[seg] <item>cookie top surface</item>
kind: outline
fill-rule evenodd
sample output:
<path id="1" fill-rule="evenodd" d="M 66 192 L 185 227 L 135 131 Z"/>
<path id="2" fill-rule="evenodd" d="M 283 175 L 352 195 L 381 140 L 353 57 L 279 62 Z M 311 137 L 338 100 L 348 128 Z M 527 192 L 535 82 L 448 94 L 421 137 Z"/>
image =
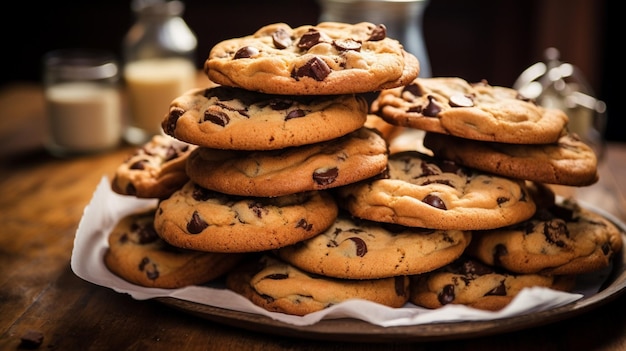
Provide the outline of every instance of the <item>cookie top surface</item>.
<path id="1" fill-rule="evenodd" d="M 411 277 L 411 286 L 410 301 L 419 306 L 433 309 L 442 307 L 449 304 L 459 304 L 483 310 L 497 311 L 507 306 L 522 289 L 532 287 L 544 287 L 564 291 L 571 291 L 575 286 L 575 276 L 551 276 L 535 274 L 519 274 L 508 272 L 485 265 L 464 255 L 452 263 L 434 271 Z"/>
<path id="2" fill-rule="evenodd" d="M 401 307 L 408 301 L 409 287 L 409 280 L 408 276 L 402 276 L 379 279 L 352 280 L 331 278 L 307 273 L 281 260 L 269 255 L 263 255 L 257 260 L 241 265 L 228 273 L 226 283 L 228 288 L 244 296 L 257 305 L 270 311 L 302 316 L 314 312 L 319 311 L 331 306 L 350 299 L 362 299 L 397 308 Z"/>
<path id="3" fill-rule="evenodd" d="M 608 267 L 613 256 L 623 248 L 621 232 L 617 226 L 601 215 L 579 206 L 575 201 L 569 199 L 548 208 L 539 208 L 533 217 L 517 225 L 485 231 L 475 232 L 471 243 L 465 252 L 487 264 L 504 268 L 512 272 L 525 273 L 558 274 L 583 274 Z"/>
<path id="4" fill-rule="evenodd" d="M 377 132 L 364 127 L 345 136 L 319 143 L 277 150 L 259 151 L 238 151 L 198 148 L 190 156 L 187 163 L 187 173 L 192 180 L 205 188 L 233 195 L 252 196 L 281 196 L 306 191 L 328 189 L 362 180 L 380 173 L 387 167 L 387 147 L 385 141 Z"/>
<path id="5" fill-rule="evenodd" d="M 189 154 L 196 146 L 178 140 L 168 136 L 156 135 L 142 147 L 136 149 L 134 153 L 121 163 L 118 167 L 111 182 L 111 187 L 113 191 L 122 195 L 127 195 L 142 198 L 166 198 L 188 181 L 185 169 L 186 160 Z"/>
<path id="6" fill-rule="evenodd" d="M 275 249 L 312 237 L 327 229 L 334 221 L 338 212 L 336 202 L 327 192 L 315 191 L 270 198 L 233 196 L 208 190 L 199 186 L 195 182 L 190 181 L 170 197 L 160 202 L 155 218 L 154 225 L 159 236 L 172 245 L 183 248 L 212 252 L 254 252 Z"/>
<path id="7" fill-rule="evenodd" d="M 387 37 L 385 25 L 377 25 L 366 22 L 351 24 L 332 22 L 325 22 L 315 25 L 306 25 L 294 28 L 284 23 L 275 23 L 263 27 L 251 35 L 226 40 L 214 45 L 203 67 L 210 80 L 223 85 L 238 87 L 253 91 L 276 94 L 314 95 L 363 93 L 407 84 L 419 75 L 419 61 L 415 56 L 405 51 L 398 40 Z"/>
<path id="8" fill-rule="evenodd" d="M 516 178 L 551 184 L 574 186 L 586 186 L 594 184 L 598 179 L 597 158 L 592 148 L 579 139 L 575 134 L 563 134 L 557 142 L 548 144 L 513 144 L 478 141 L 441 134 L 428 132 L 424 139 L 424 145 L 433 152 L 435 156 L 452 160 L 460 164 L 507 177 Z"/>
<path id="9" fill-rule="evenodd" d="M 558 109 L 544 108 L 523 97 L 514 89 L 490 85 L 484 81 L 472 84 L 460 78 L 454 77 L 437 77 L 433 78 L 417 78 L 407 86 L 383 90 L 372 104 L 371 112 L 379 115 L 390 123 L 437 133 L 448 134 L 469 139 L 520 144 L 539 144 L 556 142 L 564 132 L 569 119 L 565 113 Z"/>
<path id="10" fill-rule="evenodd" d="M 108 269 L 120 277 L 130 282 L 141 286 L 159 288 L 178 288 L 186 286 L 206 283 L 221 276 L 231 269 L 244 257 L 240 254 L 208 253 L 174 247 L 165 242 L 157 235 L 153 225 L 155 208 L 123 216 L 112 230 L 108 238 L 108 247 L 104 257 L 104 262 Z"/>
<path id="11" fill-rule="evenodd" d="M 219 86 L 203 89 L 193 89 L 171 101 L 169 113 L 162 120 L 162 126 L 165 133 L 178 139 L 196 145 L 219 149 L 240 150 L 271 150 L 325 141 L 342 136 L 358 129 L 364 125 L 367 117 L 368 104 L 363 96 L 354 94 L 314 96 L 293 96 L 264 94 L 231 87 Z"/>
<path id="12" fill-rule="evenodd" d="M 536 207 L 532 198 L 529 194 L 524 181 L 497 176 L 460 166 L 451 161 L 434 158 L 414 151 L 407 151 L 390 155 L 387 170 L 384 177 L 372 178 L 365 181 L 348 185 L 337 189 L 340 205 L 350 211 L 354 216 L 370 220 L 419 227 L 448 230 L 453 229 L 461 230 L 492 229 L 520 222 L 529 218 L 534 214 Z"/>
<path id="13" fill-rule="evenodd" d="M 385 224 L 376 222 L 354 219 L 347 215 L 340 215 L 335 223 L 326 231 L 310 239 L 277 250 L 279 256 L 287 262 L 306 271 L 326 276 L 349 279 L 372 279 L 403 275 L 411 275 L 427 272 L 446 265 L 459 257 L 470 242 L 471 236 L 470 231 L 447 230 L 436 230 Z"/>

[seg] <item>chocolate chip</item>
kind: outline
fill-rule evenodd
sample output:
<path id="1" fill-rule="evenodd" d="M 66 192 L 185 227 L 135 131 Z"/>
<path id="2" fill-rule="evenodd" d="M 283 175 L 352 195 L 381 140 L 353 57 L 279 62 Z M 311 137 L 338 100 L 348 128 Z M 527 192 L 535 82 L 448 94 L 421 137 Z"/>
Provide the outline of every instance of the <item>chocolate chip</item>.
<path id="1" fill-rule="evenodd" d="M 473 100 L 470 96 L 462 94 L 454 94 L 450 96 L 449 101 L 449 105 L 452 107 L 470 107 L 474 106 Z"/>
<path id="2" fill-rule="evenodd" d="M 259 50 L 257 48 L 249 46 L 244 46 L 236 51 L 234 58 L 235 59 L 249 58 L 259 54 Z"/>
<path id="3" fill-rule="evenodd" d="M 326 186 L 331 184 L 335 181 L 338 176 L 338 169 L 335 167 L 332 168 L 317 170 L 316 169 L 312 176 L 315 183 L 321 186 Z"/>
<path id="4" fill-rule="evenodd" d="M 221 111 L 215 111 L 207 110 L 204 114 L 204 121 L 208 121 L 212 123 L 223 127 L 227 125 L 230 121 L 230 118 L 225 112 Z"/>
<path id="5" fill-rule="evenodd" d="M 499 266 L 501 265 L 501 257 L 508 255 L 508 251 L 507 247 L 503 244 L 497 244 L 494 248 L 492 253 L 494 260 L 494 265 Z"/>
<path id="6" fill-rule="evenodd" d="M 133 223 L 130 228 L 132 232 L 137 234 L 138 238 L 138 244 L 144 244 L 151 243 L 157 241 L 159 237 L 151 221 L 150 223 L 143 223 L 141 224 L 137 223 Z"/>
<path id="7" fill-rule="evenodd" d="M 307 231 L 309 231 L 312 229 L 313 225 L 308 223 L 305 219 L 300 219 L 296 225 L 296 228 L 302 228 Z"/>
<path id="8" fill-rule="evenodd" d="M 436 208 L 444 210 L 448 210 L 445 204 L 441 198 L 435 195 L 431 194 L 428 194 L 422 201 L 427 204 Z"/>
<path id="9" fill-rule="evenodd" d="M 438 295 L 438 301 L 443 305 L 445 305 L 450 303 L 454 301 L 455 297 L 455 289 L 454 285 L 450 284 L 444 286 L 442 290 Z"/>
<path id="10" fill-rule="evenodd" d="M 292 40 L 288 32 L 283 28 L 279 28 L 278 30 L 273 33 L 272 34 L 272 38 L 274 46 L 278 49 L 284 49 L 288 47 L 292 44 Z"/>
<path id="11" fill-rule="evenodd" d="M 356 255 L 359 257 L 364 257 L 368 251 L 367 246 L 364 240 L 358 237 L 351 237 L 347 239 L 353 241 L 356 247 Z"/>
<path id="12" fill-rule="evenodd" d="M 402 92 L 408 92 L 417 97 L 419 97 L 423 95 L 423 93 L 420 87 L 420 86 L 415 83 L 413 83 L 406 85 L 402 90 Z"/>
<path id="13" fill-rule="evenodd" d="M 128 195 L 136 195 L 137 191 L 135 185 L 133 183 L 129 183 L 126 188 L 125 193 Z"/>
<path id="14" fill-rule="evenodd" d="M 248 205 L 248 208 L 255 214 L 257 218 L 261 218 L 263 217 L 264 209 L 263 204 L 262 204 L 258 202 L 253 202 Z"/>
<path id="15" fill-rule="evenodd" d="M 194 184 L 194 188 L 191 195 L 194 200 L 199 201 L 205 201 L 209 199 L 214 197 L 214 192 L 211 191 L 205 188 L 201 187 L 196 184 Z"/>
<path id="16" fill-rule="evenodd" d="M 351 39 L 345 39 L 341 40 L 334 40 L 332 45 L 340 51 L 350 51 L 348 50 L 356 51 L 360 51 L 362 44 L 358 41 Z"/>
<path id="17" fill-rule="evenodd" d="M 442 108 L 438 102 L 437 102 L 433 96 L 428 96 L 428 102 L 427 106 L 423 108 L 422 112 L 424 116 L 431 117 L 435 117 L 441 112 Z"/>
<path id="18" fill-rule="evenodd" d="M 264 279 L 281 280 L 287 279 L 290 277 L 286 274 L 282 273 L 273 273 L 275 274 L 271 274 L 264 277 Z"/>
<path id="19" fill-rule="evenodd" d="M 43 342 L 44 338 L 43 334 L 39 331 L 30 329 L 25 332 L 20 338 L 20 343 L 19 348 L 28 349 L 34 349 L 39 347 Z"/>
<path id="20" fill-rule="evenodd" d="M 308 32 L 304 33 L 300 39 L 297 44 L 297 47 L 305 51 L 309 49 L 320 42 L 321 40 L 321 33 L 317 30 L 313 28 L 309 28 Z"/>
<path id="21" fill-rule="evenodd" d="M 403 276 L 395 276 L 394 282 L 395 290 L 397 296 L 406 296 L 407 292 L 407 290 L 405 287 L 405 279 L 407 279 Z"/>
<path id="22" fill-rule="evenodd" d="M 322 81 L 330 74 L 331 70 L 324 60 L 316 56 L 308 61 L 301 67 L 292 72 L 292 77 L 296 79 L 303 77 L 309 77 L 314 79 L 318 81 Z"/>
<path id="23" fill-rule="evenodd" d="M 566 245 L 563 237 L 569 238 L 569 231 L 566 222 L 561 219 L 553 219 L 555 220 L 548 221 L 544 223 L 543 233 L 545 236 L 548 242 L 555 244 L 558 247 L 565 247 Z"/>
<path id="24" fill-rule="evenodd" d="M 509 198 L 505 197 L 498 197 L 497 200 L 497 204 L 500 205 L 509 201 Z"/>
<path id="25" fill-rule="evenodd" d="M 170 110 L 168 117 L 162 123 L 162 128 L 166 134 L 171 135 L 173 135 L 176 127 L 177 120 L 183 115 L 185 111 L 181 109 L 177 108 Z"/>
<path id="26" fill-rule="evenodd" d="M 149 163 L 149 161 L 144 159 L 140 160 L 139 160 L 133 163 L 129 166 L 129 169 L 134 170 L 144 170 L 145 168 L 145 164 Z"/>
<path id="27" fill-rule="evenodd" d="M 498 286 L 494 288 L 490 291 L 485 294 L 485 296 L 506 296 L 506 292 L 507 290 L 503 279 Z"/>
<path id="28" fill-rule="evenodd" d="M 371 41 L 378 41 L 382 40 L 386 38 L 386 27 L 384 24 L 380 24 L 374 28 L 368 40 Z"/>
<path id="29" fill-rule="evenodd" d="M 285 121 L 296 118 L 298 118 L 306 116 L 306 112 L 304 110 L 300 109 L 295 109 L 293 110 L 288 112 L 285 118 Z"/>
<path id="30" fill-rule="evenodd" d="M 205 222 L 197 211 L 194 211 L 194 212 L 190 221 L 188 222 L 187 227 L 187 231 L 192 234 L 196 234 L 201 233 L 204 229 L 208 227 L 208 223 Z"/>
<path id="31" fill-rule="evenodd" d="M 294 100 L 276 98 L 275 99 L 271 99 L 268 104 L 272 110 L 276 110 L 277 111 L 281 110 L 285 110 L 292 106 L 294 103 Z"/>

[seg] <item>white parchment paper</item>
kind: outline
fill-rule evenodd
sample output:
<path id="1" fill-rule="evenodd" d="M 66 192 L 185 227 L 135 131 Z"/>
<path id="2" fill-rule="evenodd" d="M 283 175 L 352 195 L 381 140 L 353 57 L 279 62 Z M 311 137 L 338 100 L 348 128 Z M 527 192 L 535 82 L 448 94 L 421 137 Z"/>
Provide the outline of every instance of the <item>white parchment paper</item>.
<path id="1" fill-rule="evenodd" d="M 127 294 L 138 300 L 160 297 L 171 297 L 221 308 L 264 315 L 276 320 L 299 326 L 310 325 L 323 319 L 342 318 L 346 317 L 363 320 L 375 325 L 384 326 L 401 326 L 440 322 L 455 322 L 497 319 L 546 310 L 567 304 L 596 293 L 606 277 L 602 272 L 581 280 L 574 293 L 566 293 L 543 288 L 530 288 L 522 290 L 508 306 L 497 312 L 479 310 L 460 305 L 449 305 L 433 310 L 422 308 L 408 302 L 403 308 L 392 308 L 362 300 L 350 300 L 302 317 L 267 311 L 253 304 L 245 298 L 217 284 L 213 286 L 192 286 L 180 289 L 165 289 L 147 288 L 131 284 L 111 273 L 103 263 L 103 257 L 108 245 L 108 235 L 119 219 L 125 215 L 142 208 L 155 207 L 156 200 L 137 199 L 131 196 L 124 196 L 112 192 L 108 178 L 103 176 L 84 212 L 76 233 L 71 260 L 71 268 L 77 276 L 89 282 Z"/>

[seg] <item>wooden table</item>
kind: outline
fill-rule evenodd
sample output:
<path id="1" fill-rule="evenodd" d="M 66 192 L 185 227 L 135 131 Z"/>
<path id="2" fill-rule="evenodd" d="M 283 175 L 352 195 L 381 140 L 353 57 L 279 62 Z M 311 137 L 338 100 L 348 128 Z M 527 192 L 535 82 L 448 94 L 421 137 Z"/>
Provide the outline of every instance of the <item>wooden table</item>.
<path id="1" fill-rule="evenodd" d="M 40 146 L 46 132 L 42 91 L 38 84 L 12 84 L 0 90 L 0 350 L 19 350 L 20 340 L 29 329 L 40 332 L 44 338 L 39 350 L 292 350 L 298 349 L 313 350 L 491 350 L 626 350 L 626 294 L 620 294 L 588 311 L 562 320 L 507 332 L 464 338 L 450 336 L 449 340 L 378 342 L 355 340 L 316 340 L 294 336 L 284 336 L 258 332 L 204 319 L 153 300 L 141 301 L 80 279 L 71 270 L 70 261 L 74 235 L 84 209 L 103 175 L 111 176 L 118 165 L 134 148 L 126 145 L 108 153 L 69 159 L 60 159 L 49 156 Z M 581 198 L 599 206 L 626 222 L 626 143 L 609 143 L 605 159 L 600 166 L 601 177 L 599 183 L 576 192 Z M 573 192 L 568 188 L 561 188 L 559 193 Z"/>

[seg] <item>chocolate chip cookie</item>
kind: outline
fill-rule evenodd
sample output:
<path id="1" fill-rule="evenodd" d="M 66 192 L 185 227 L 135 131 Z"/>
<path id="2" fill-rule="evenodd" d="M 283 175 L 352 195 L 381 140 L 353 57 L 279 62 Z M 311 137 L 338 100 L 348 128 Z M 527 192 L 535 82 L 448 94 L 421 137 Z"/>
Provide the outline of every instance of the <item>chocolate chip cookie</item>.
<path id="1" fill-rule="evenodd" d="M 140 198 L 166 198 L 188 181 L 188 177 L 185 168 L 186 160 L 189 153 L 197 147 L 167 136 L 155 135 L 146 144 L 139 148 L 118 166 L 111 182 L 111 187 L 114 192 L 124 195 L 134 196 Z"/>
<path id="2" fill-rule="evenodd" d="M 338 213 L 337 204 L 331 195 L 323 191 L 312 191 L 272 198 L 256 197 L 239 197 L 208 190 L 190 181 L 171 196 L 159 203 L 154 222 L 155 229 L 161 238 L 174 246 L 201 251 L 216 252 L 254 252 L 275 249 L 312 237 L 327 229 L 335 220 Z"/>
<path id="3" fill-rule="evenodd" d="M 572 186 L 586 186 L 594 184 L 598 179 L 597 158 L 592 148 L 579 139 L 577 135 L 568 133 L 561 136 L 557 142 L 548 144 L 513 144 L 478 141 L 436 133 L 428 132 L 424 139 L 424 145 L 432 151 L 436 156 L 452 160 L 459 164 L 508 177 L 523 179 L 544 183 Z"/>
<path id="4" fill-rule="evenodd" d="M 169 113 L 162 120 L 162 128 L 166 134 L 188 143 L 211 148 L 235 150 L 271 150 L 326 141 L 345 135 L 362 127 L 367 119 L 368 104 L 364 96 L 352 94 L 338 95 L 296 96 L 274 95 L 259 93 L 231 87 L 219 86 L 203 89 L 193 89 L 171 101 Z"/>
<path id="5" fill-rule="evenodd" d="M 104 263 L 109 270 L 120 277 L 134 284 L 147 287 L 172 289 L 186 286 L 206 283 L 220 277 L 235 266 L 243 258 L 243 254 L 209 253 L 183 249 L 169 245 L 158 236 L 153 225 L 155 210 L 151 209 L 127 215 L 118 222 L 109 235 L 108 240 L 109 245 L 104 256 Z"/>
<path id="6" fill-rule="evenodd" d="M 565 131 L 569 120 L 566 114 L 558 109 L 542 107 L 520 95 L 516 89 L 490 85 L 485 81 L 471 84 L 461 78 L 453 77 L 435 77 L 433 78 L 417 78 L 412 82 L 402 87 L 383 90 L 371 106 L 371 112 L 379 115 L 390 123 L 403 126 L 475 140 L 520 144 L 538 144 L 555 143 Z"/>
<path id="7" fill-rule="evenodd" d="M 280 196 L 307 191 L 328 189 L 362 180 L 381 173 L 387 166 L 387 147 L 384 139 L 377 132 L 364 127 L 345 136 L 325 142 L 277 150 L 257 151 L 239 151 L 198 148 L 189 157 L 187 164 L 187 173 L 191 180 L 208 189 L 234 195 L 267 197 Z"/>
<path id="8" fill-rule="evenodd" d="M 360 299 L 367 300 L 391 307 L 400 308 L 407 302 L 409 294 L 409 277 L 402 276 L 379 279 L 352 280 L 331 278 L 307 273 L 296 268 L 275 257 L 268 255 L 263 255 L 258 260 L 247 262 L 230 271 L 226 278 L 226 284 L 229 289 L 244 296 L 257 305 L 269 311 L 301 316 L 321 310 L 350 299 Z"/>
<path id="9" fill-rule="evenodd" d="M 614 255 L 622 250 L 623 245 L 621 232 L 616 225 L 599 214 L 584 208 L 571 199 L 567 199 L 550 207 L 539 208 L 533 217 L 517 225 L 474 233 L 473 240 L 466 250 L 468 254 L 489 265 L 504 268 L 512 272 L 523 273 L 558 274 L 579 274 L 588 273 L 608 267 Z"/>
<path id="10" fill-rule="evenodd" d="M 352 218 L 343 213 L 328 230 L 310 239 L 277 250 L 278 255 L 287 262 L 305 271 L 331 277 L 350 279 L 374 279 L 402 275 L 410 275 L 427 272 L 446 265 L 460 256 L 471 240 L 470 231 L 448 230 L 439 230 L 400 226 Z"/>
<path id="11" fill-rule="evenodd" d="M 439 308 L 449 304 L 459 304 L 483 310 L 497 311 L 507 306 L 522 289 L 533 287 L 543 287 L 563 291 L 571 291 L 574 287 L 576 281 L 575 276 L 555 276 L 535 274 L 518 274 L 495 269 L 469 257 L 463 256 L 452 263 L 434 271 L 428 273 L 417 275 L 411 277 L 411 285 L 410 302 L 420 306 L 432 309 Z"/>
<path id="12" fill-rule="evenodd" d="M 400 42 L 387 36 L 386 26 L 365 22 L 354 24 L 333 22 L 325 22 L 315 25 L 306 25 L 294 28 L 284 23 L 274 23 L 258 29 L 254 34 L 238 38 L 229 39 L 216 44 L 211 50 L 204 66 L 205 71 L 210 80 L 223 85 L 243 88 L 248 90 L 274 94 L 292 95 L 317 95 L 363 93 L 409 84 L 419 73 L 419 61 L 415 56 L 405 51 Z"/>
<path id="13" fill-rule="evenodd" d="M 524 181 L 502 177 L 460 166 L 449 160 L 435 158 L 415 151 L 397 152 L 389 156 L 388 167 L 382 176 L 337 188 L 338 199 L 341 206 L 349 210 L 354 216 L 375 221 L 399 224 L 409 226 L 448 230 L 452 229 L 461 230 L 492 229 L 520 222 L 529 218 L 534 214 L 536 206 L 527 189 Z"/>

